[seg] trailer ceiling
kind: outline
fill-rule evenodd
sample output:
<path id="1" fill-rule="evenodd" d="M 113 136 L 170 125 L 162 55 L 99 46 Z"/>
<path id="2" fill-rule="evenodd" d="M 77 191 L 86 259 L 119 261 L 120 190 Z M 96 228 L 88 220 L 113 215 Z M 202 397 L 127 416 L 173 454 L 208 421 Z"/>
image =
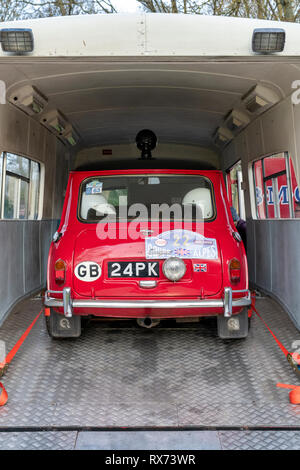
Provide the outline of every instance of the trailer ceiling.
<path id="1" fill-rule="evenodd" d="M 216 128 L 221 125 L 225 115 L 232 109 L 241 107 L 241 97 L 258 82 L 271 86 L 282 98 L 291 93 L 291 84 L 299 75 L 299 67 L 285 62 L 233 62 L 229 61 L 199 62 L 161 62 L 121 61 L 69 59 L 61 60 L 20 59 L 19 64 L 15 57 L 12 62 L 2 59 L 2 75 L 7 85 L 8 96 L 16 89 L 27 84 L 35 85 L 48 99 L 48 109 L 56 108 L 62 111 L 81 136 L 81 147 L 111 144 L 133 143 L 137 131 L 143 128 L 150 128 L 156 132 L 161 142 L 198 145 L 210 148 L 213 144 L 212 136 Z"/>

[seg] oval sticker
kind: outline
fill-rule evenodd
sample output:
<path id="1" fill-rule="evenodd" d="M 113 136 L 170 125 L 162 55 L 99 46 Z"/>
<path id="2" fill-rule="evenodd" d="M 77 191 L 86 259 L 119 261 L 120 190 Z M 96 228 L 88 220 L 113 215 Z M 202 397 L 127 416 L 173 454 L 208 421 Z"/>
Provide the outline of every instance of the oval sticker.
<path id="1" fill-rule="evenodd" d="M 160 238 L 155 241 L 155 245 L 159 247 L 163 247 L 167 245 L 167 240 Z"/>
<path id="2" fill-rule="evenodd" d="M 97 263 L 89 261 L 85 261 L 87 262 L 82 262 L 78 264 L 75 268 L 75 276 L 80 280 L 86 282 L 91 282 L 95 281 L 100 278 L 101 274 L 101 268 Z"/>

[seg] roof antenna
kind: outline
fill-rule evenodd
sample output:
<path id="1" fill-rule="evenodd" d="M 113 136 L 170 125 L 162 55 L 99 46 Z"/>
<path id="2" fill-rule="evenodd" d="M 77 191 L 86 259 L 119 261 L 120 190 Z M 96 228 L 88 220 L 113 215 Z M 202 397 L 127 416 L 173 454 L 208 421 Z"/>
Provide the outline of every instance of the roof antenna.
<path id="1" fill-rule="evenodd" d="M 141 160 L 150 160 L 152 159 L 152 155 L 151 151 L 155 149 L 157 142 L 157 138 L 154 132 L 150 130 L 146 129 L 144 129 L 139 132 L 136 137 L 136 141 L 137 147 L 141 152 Z"/>

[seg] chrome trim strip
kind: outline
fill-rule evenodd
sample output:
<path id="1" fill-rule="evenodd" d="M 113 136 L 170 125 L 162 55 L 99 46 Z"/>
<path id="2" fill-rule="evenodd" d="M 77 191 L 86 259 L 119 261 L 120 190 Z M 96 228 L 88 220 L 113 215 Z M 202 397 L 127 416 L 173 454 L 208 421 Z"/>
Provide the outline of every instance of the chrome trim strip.
<path id="1" fill-rule="evenodd" d="M 63 301 L 64 313 L 65 317 L 70 318 L 72 317 L 72 305 L 71 292 L 71 288 L 67 288 L 69 287 L 63 289 Z"/>
<path id="2" fill-rule="evenodd" d="M 232 290 L 230 287 L 226 287 L 224 290 L 224 317 L 231 317 L 232 315 L 232 302 L 233 304 L 232 295 Z"/>

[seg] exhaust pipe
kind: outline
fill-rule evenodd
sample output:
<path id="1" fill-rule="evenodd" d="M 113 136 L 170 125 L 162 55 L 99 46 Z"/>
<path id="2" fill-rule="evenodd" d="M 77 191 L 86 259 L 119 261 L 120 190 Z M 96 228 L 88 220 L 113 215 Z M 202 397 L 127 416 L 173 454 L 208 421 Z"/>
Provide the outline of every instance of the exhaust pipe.
<path id="1" fill-rule="evenodd" d="M 151 319 L 150 317 L 146 317 L 144 318 L 138 318 L 137 321 L 138 325 L 145 328 L 152 328 L 156 326 L 160 323 L 160 319 Z"/>

